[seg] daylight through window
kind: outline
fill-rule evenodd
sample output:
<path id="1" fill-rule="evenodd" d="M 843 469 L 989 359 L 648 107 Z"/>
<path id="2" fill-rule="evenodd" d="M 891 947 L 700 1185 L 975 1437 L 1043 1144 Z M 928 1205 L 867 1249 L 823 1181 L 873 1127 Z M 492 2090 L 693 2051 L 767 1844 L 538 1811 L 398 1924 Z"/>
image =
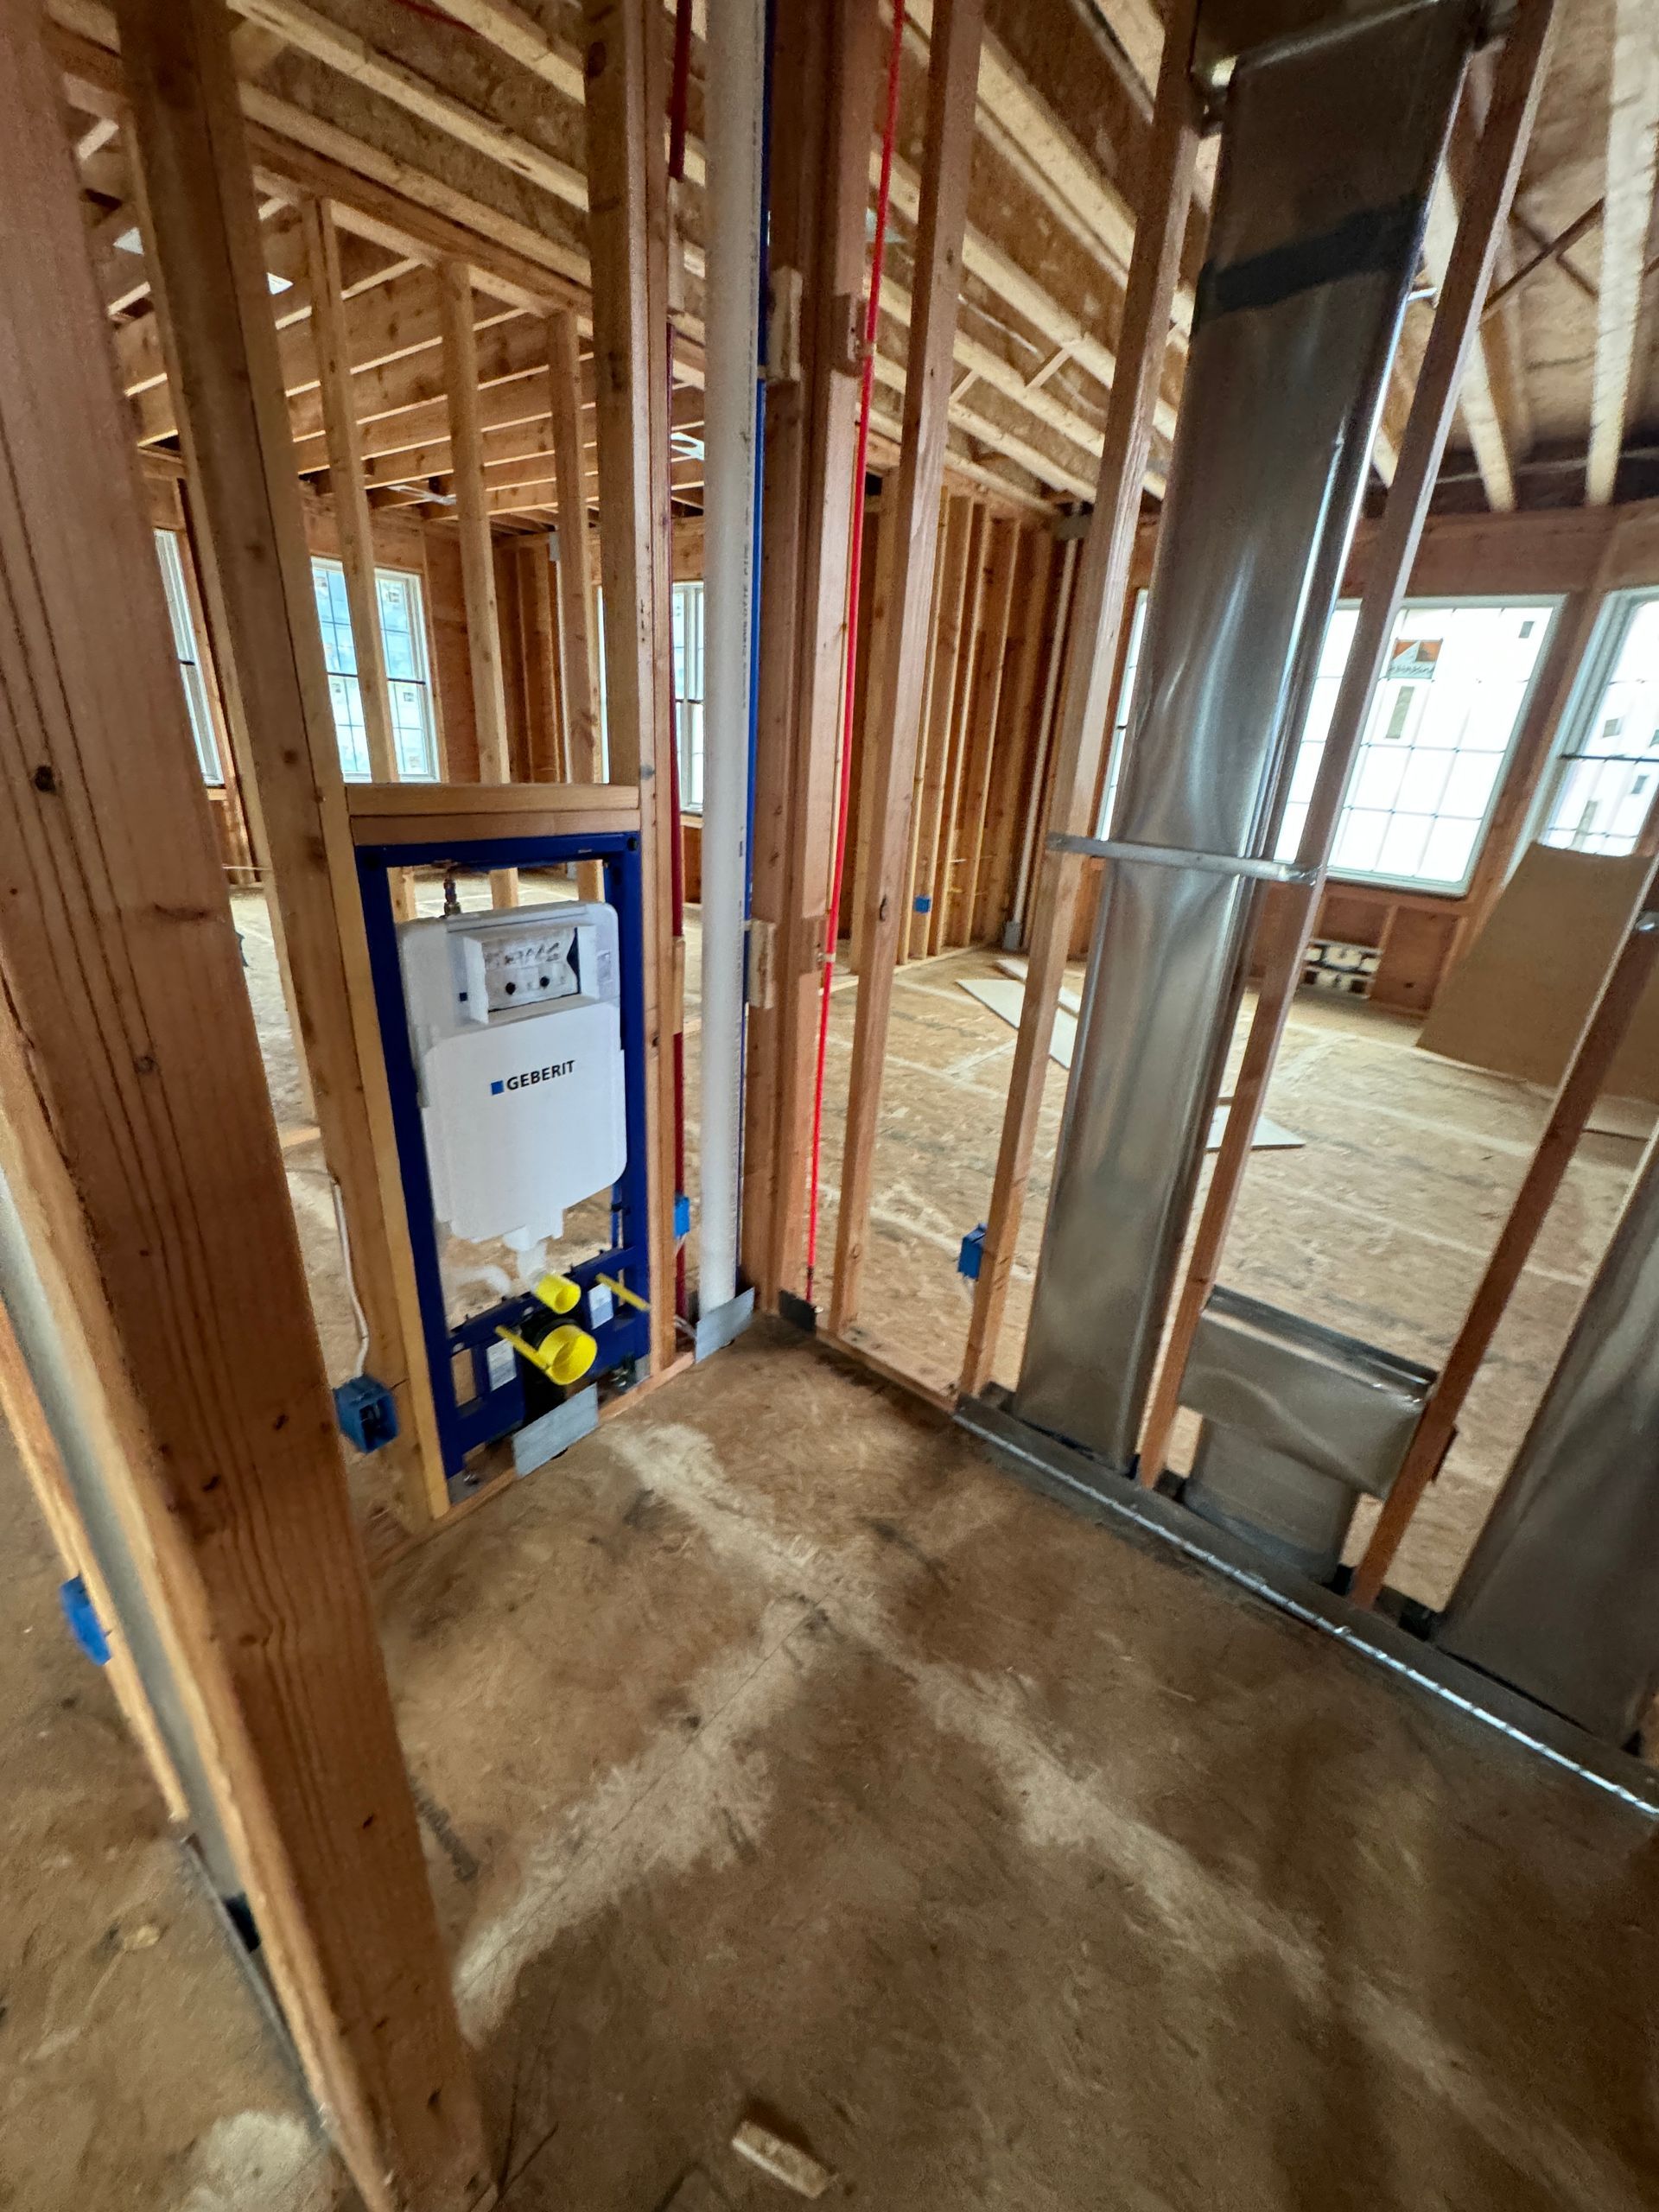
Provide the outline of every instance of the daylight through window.
<path id="1" fill-rule="evenodd" d="M 1332 873 L 1344 879 L 1456 893 L 1466 887 L 1552 622 L 1554 601 L 1463 602 L 1416 601 L 1402 607 L 1351 773 L 1332 852 Z M 1281 860 L 1294 860 L 1357 623 L 1356 606 L 1346 602 L 1332 613 L 1275 851 Z M 1109 822 L 1116 791 L 1143 615 L 1137 606 L 1114 739 L 1114 750 L 1103 822 Z"/>
<path id="2" fill-rule="evenodd" d="M 402 569 L 377 569 L 376 582 L 399 778 L 407 781 L 436 780 L 438 767 L 420 577 Z M 319 557 L 313 559 L 314 582 L 343 773 L 348 781 L 371 780 L 371 769 L 343 566 L 337 561 Z"/>
<path id="3" fill-rule="evenodd" d="M 173 531 L 161 528 L 154 533 L 190 724 L 204 780 L 211 785 L 222 785 L 225 779 L 211 715 L 177 538 Z"/>
<path id="4" fill-rule="evenodd" d="M 1621 594 L 1611 601 L 1589 662 L 1578 702 L 1567 723 L 1542 833 L 1543 842 L 1573 849 L 1612 855 L 1628 855 L 1636 846 L 1659 786 L 1659 594 Z"/>

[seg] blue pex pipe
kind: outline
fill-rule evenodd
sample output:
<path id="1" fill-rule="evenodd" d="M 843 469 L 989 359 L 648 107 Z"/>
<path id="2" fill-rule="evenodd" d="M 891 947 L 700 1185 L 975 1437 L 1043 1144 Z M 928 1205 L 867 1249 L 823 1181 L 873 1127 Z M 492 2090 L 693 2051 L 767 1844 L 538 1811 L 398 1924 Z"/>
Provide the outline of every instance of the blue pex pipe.
<path id="1" fill-rule="evenodd" d="M 758 359 L 756 384 L 752 572 L 754 582 L 752 612 L 747 789 L 747 798 L 743 911 L 746 922 L 752 917 L 756 777 L 758 767 L 759 697 L 763 591 L 762 576 L 765 434 L 766 417 L 766 370 L 768 364 L 769 229 L 773 68 L 777 0 L 767 0 L 761 151 L 761 210 L 759 272 Z M 738 1116 L 738 1190 L 740 1242 L 747 1116 Z M 740 1019 L 740 1067 L 746 1065 L 747 998 L 746 952 L 746 992 Z"/>

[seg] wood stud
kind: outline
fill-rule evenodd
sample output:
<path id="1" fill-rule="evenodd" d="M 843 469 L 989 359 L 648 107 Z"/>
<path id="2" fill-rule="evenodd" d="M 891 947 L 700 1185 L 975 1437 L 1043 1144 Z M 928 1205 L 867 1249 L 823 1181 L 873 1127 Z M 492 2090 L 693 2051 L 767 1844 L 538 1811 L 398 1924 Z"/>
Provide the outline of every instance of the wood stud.
<path id="1" fill-rule="evenodd" d="M 1129 271 L 1121 351 L 1126 367 L 1113 388 L 1096 501 L 1082 556 L 1062 699 L 1048 827 L 1088 834 L 1113 667 L 1128 594 L 1130 559 L 1198 149 L 1198 103 L 1188 73 L 1196 0 L 1178 0 L 1170 15 L 1153 122 L 1144 199 L 1160 219 L 1140 224 Z M 1011 1275 L 1046 1073 L 1054 1014 L 1067 956 L 1082 864 L 1075 855 L 1040 852 L 1024 1003 L 961 1380 L 964 1394 L 977 1395 L 990 1380 Z"/>
<path id="2" fill-rule="evenodd" d="M 858 988 L 830 1316 L 831 1332 L 842 1338 L 857 1316 L 873 1185 L 874 1156 L 899 927 L 899 903 L 908 841 L 908 812 L 921 708 L 938 501 L 942 481 L 982 19 L 982 0 L 939 0 L 934 10 L 923 175 L 915 254 L 917 308 L 904 402 L 904 435 L 897 478 L 889 493 L 898 515 L 894 576 L 896 619 L 890 617 L 887 662 L 874 689 L 877 702 L 874 738 L 865 766 L 874 792 L 866 930 L 867 966 Z"/>
<path id="3" fill-rule="evenodd" d="M 5 1160 L 71 1389 L 94 1431 L 98 1469 L 161 1623 L 288 2023 L 349 2171 L 372 2212 L 463 2212 L 489 2190 L 480 2114 L 442 1955 L 251 1015 L 123 423 L 35 11 L 0 17 L 0 131 L 10 219 L 0 230 L 8 322 L 0 343 L 0 443 L 10 482 L 0 508 L 1 777 L 8 879 L 35 887 L 3 918 L 9 1016 L 0 1044 Z M 224 13 L 214 0 L 124 0 L 122 20 L 153 264 L 191 400 L 191 437 L 256 754 L 305 760 L 321 665 L 279 402 L 273 436 L 274 357 Z M 330 897 L 311 778 L 289 773 L 295 806 L 265 786 L 274 843 L 308 806 L 312 850 L 292 870 L 315 906 Z M 224 543 L 227 500 L 244 543 Z"/>

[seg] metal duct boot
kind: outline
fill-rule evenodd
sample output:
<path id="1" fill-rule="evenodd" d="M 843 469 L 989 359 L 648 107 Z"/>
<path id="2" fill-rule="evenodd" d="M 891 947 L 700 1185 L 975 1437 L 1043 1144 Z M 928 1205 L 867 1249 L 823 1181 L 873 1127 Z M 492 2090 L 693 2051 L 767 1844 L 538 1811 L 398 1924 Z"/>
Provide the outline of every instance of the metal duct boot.
<path id="1" fill-rule="evenodd" d="M 1322 1583 L 1334 1575 L 1359 1498 L 1388 1496 L 1435 1378 L 1435 1371 L 1236 1293 L 1218 1287 L 1211 1296 L 1194 1336 L 1182 1386 L 1182 1405 L 1204 1415 L 1204 1430 L 1181 1501 L 1195 1513 Z"/>
<path id="2" fill-rule="evenodd" d="M 1270 871 L 1287 784 L 1344 565 L 1437 168 L 1465 66 L 1475 13 L 1463 0 L 1409 0 L 1379 15 L 1339 20 L 1241 55 L 1225 95 L 1220 171 L 1152 585 L 1135 700 L 1014 1410 L 1027 1424 L 1081 1446 L 1122 1472 L 1129 1468 L 1243 980 L 1256 881 Z"/>

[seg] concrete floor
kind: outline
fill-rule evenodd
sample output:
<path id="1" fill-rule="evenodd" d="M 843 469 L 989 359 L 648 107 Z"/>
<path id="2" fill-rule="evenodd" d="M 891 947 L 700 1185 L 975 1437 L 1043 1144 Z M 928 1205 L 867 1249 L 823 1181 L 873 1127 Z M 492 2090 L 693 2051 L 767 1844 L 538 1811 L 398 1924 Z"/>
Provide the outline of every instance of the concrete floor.
<path id="1" fill-rule="evenodd" d="M 768 2112 L 842 2177 L 836 2193 L 911 2212 L 962 2208 L 1454 2208 L 1619 2212 L 1659 2202 L 1659 2109 L 1652 2089 L 1659 1851 L 1643 1819 L 1267 1613 L 1029 1495 L 936 1417 L 768 1326 L 391 1567 L 379 1586 L 388 1662 L 466 2025 L 477 2047 L 509 2211 L 654 2212 L 788 2202 L 727 2147 L 746 2110 Z M 0 1475 L 20 1535 L 4 1563 L 0 1828 L 0 2206 L 36 2212 L 321 2212 L 339 2178 L 206 1901 L 188 1883 L 106 1691 L 55 1620 L 53 1565 L 6 1452 Z M 1367 1301 L 1332 1318 L 1406 1351 L 1446 1333 L 1536 1121 L 1529 1095 L 1425 1061 L 1395 1024 L 1319 1004 L 1300 1011 L 1272 1109 L 1310 1144 L 1256 1160 L 1249 1190 L 1281 1177 L 1277 1208 L 1247 1198 L 1234 1281 L 1289 1304 L 1357 1288 Z M 966 1310 L 945 1250 L 995 1154 L 999 1023 L 931 968 L 899 981 L 869 1320 L 899 1355 L 950 1365 Z M 1538 1313 L 1514 1349 L 1510 1389 L 1535 1387 L 1635 1154 L 1611 1143 L 1581 1166 L 1550 1230 Z M 290 1162 L 330 1357 L 350 1338 L 326 1194 L 302 1150 Z M 842 1066 L 852 1001 L 841 990 L 832 1027 Z"/>

